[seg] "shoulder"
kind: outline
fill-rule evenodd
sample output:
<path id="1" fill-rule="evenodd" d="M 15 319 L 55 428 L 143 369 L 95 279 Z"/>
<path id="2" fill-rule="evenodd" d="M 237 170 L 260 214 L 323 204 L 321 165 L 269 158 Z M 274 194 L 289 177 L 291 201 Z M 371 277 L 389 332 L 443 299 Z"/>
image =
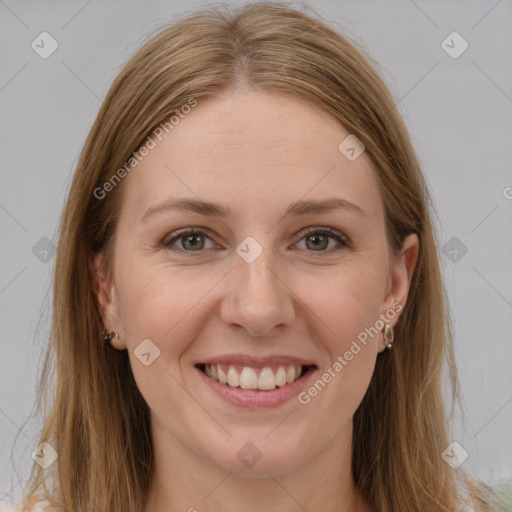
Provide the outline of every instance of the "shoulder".
<path id="1" fill-rule="evenodd" d="M 494 510 L 486 500 L 489 498 L 488 493 L 489 487 L 481 481 L 469 479 L 461 484 L 459 489 L 459 499 L 457 512 L 481 512 Z"/>
<path id="2" fill-rule="evenodd" d="M 476 512 L 476 508 L 471 495 L 469 481 L 465 480 L 458 483 L 458 494 L 459 496 L 457 512 Z"/>
<path id="3" fill-rule="evenodd" d="M 473 504 L 469 502 L 465 502 L 463 503 L 462 503 L 459 509 L 459 512 L 476 512 L 476 508 L 474 508 Z"/>
<path id="4" fill-rule="evenodd" d="M 470 495 L 466 492 L 463 496 L 462 498 L 459 502 L 459 507 L 456 512 L 477 512 L 477 508 Z"/>
<path id="5" fill-rule="evenodd" d="M 24 508 L 23 509 L 21 505 L 15 506 L 8 506 L 10 505 L 0 503 L 0 512 L 50 512 L 50 509 L 41 507 L 42 506 L 38 505 L 30 509 Z"/>

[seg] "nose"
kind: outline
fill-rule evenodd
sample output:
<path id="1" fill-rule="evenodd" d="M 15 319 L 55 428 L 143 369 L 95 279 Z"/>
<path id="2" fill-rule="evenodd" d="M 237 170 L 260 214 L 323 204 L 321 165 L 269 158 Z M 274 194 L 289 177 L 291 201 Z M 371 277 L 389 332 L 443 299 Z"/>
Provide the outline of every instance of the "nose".
<path id="1" fill-rule="evenodd" d="M 227 285 L 227 294 L 222 302 L 221 311 L 221 319 L 226 325 L 243 327 L 254 337 L 271 337 L 274 329 L 287 325 L 291 325 L 295 317 L 294 296 L 285 279 L 284 272 L 280 271 L 275 259 L 272 255 L 270 250 L 264 250 L 260 256 L 251 264 L 238 257 L 235 261 L 235 267 L 230 274 L 230 279 Z"/>

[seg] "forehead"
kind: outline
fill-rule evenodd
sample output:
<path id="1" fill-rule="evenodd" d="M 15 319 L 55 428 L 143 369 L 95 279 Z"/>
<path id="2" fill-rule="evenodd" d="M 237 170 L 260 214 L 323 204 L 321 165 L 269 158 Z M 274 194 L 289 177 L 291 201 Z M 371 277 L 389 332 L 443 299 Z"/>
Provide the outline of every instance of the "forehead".
<path id="1" fill-rule="evenodd" d="M 364 152 L 352 162 L 339 150 L 339 146 L 350 134 L 334 117 L 302 99 L 287 95 L 253 92 L 239 92 L 206 98 L 199 98 L 197 105 L 181 117 L 168 133 L 164 133 L 160 140 L 154 137 L 156 144 L 129 175 L 124 183 L 123 210 L 129 211 L 134 221 L 136 216 L 141 217 L 150 206 L 173 198 L 192 197 L 225 203 L 242 214 L 253 215 L 255 210 L 277 211 L 302 198 L 311 200 L 338 196 L 362 206 L 369 216 L 378 217 L 383 213 L 377 179 L 369 158 Z"/>

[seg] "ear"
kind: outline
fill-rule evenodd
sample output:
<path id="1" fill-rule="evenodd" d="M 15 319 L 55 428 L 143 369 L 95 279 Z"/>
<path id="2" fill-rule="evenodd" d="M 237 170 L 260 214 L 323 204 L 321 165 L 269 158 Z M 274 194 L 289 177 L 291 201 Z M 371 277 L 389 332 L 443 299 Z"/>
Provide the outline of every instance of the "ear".
<path id="1" fill-rule="evenodd" d="M 406 303 L 413 273 L 416 265 L 419 252 L 419 240 L 417 234 L 410 234 L 404 239 L 401 251 L 392 264 L 391 273 L 388 282 L 388 290 L 384 302 L 383 315 L 387 311 L 393 309 L 396 313 L 393 317 L 385 321 L 394 327 L 397 323 Z M 383 338 L 378 351 L 381 352 L 387 347 Z"/>
<path id="2" fill-rule="evenodd" d="M 100 253 L 94 257 L 91 266 L 93 273 L 93 286 L 97 299 L 99 309 L 103 322 L 104 328 L 109 332 L 115 331 L 119 334 L 119 338 L 113 338 L 110 342 L 113 347 L 120 350 L 126 349 L 124 331 L 120 319 L 121 318 L 113 280 L 110 275 L 104 264 L 104 254 Z"/>

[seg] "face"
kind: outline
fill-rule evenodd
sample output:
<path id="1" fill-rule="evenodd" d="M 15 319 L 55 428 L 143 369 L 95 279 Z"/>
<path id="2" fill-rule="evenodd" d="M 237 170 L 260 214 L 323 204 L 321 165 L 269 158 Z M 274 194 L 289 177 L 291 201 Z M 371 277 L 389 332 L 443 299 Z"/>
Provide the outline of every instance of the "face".
<path id="1" fill-rule="evenodd" d="M 402 253 L 393 262 L 388 254 L 383 205 L 375 173 L 365 152 L 351 162 L 337 147 L 350 134 L 330 116 L 300 99 L 268 93 L 241 92 L 197 100 L 199 104 L 152 149 L 122 183 L 122 202 L 110 274 L 101 270 L 102 255 L 97 256 L 98 297 L 106 328 L 120 334 L 113 344 L 119 350 L 127 349 L 136 382 L 151 411 L 152 432 L 158 444 L 170 443 L 203 463 L 246 475 L 283 474 L 311 462 L 351 434 L 352 417 L 369 386 L 377 356 L 385 347 L 382 332 L 382 318 L 394 326 L 404 305 L 418 250 L 415 234 L 406 239 Z"/>

